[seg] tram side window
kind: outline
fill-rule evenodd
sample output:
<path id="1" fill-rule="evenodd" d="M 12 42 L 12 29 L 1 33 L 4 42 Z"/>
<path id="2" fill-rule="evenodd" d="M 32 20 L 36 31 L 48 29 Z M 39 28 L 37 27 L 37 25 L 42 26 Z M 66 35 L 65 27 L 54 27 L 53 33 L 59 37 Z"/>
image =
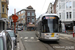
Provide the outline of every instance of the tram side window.
<path id="1" fill-rule="evenodd" d="M 42 25 L 42 33 L 46 33 L 49 32 L 49 28 L 47 22 L 47 20 L 43 20 Z"/>

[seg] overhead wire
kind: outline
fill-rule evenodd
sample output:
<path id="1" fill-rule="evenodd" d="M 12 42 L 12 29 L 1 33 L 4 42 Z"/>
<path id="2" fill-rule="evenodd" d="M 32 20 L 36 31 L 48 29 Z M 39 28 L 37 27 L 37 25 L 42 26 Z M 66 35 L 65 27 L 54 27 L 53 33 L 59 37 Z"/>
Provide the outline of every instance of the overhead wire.
<path id="1" fill-rule="evenodd" d="M 42 11 L 46 2 L 46 0 L 45 0 L 42 8 L 41 12 L 42 14 Z"/>

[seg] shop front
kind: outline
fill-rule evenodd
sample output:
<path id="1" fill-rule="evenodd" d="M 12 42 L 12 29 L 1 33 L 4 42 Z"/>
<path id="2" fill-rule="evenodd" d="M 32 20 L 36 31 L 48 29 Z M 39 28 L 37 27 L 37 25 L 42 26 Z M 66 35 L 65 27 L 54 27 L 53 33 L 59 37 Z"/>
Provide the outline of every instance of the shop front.
<path id="1" fill-rule="evenodd" d="M 33 24 L 28 24 L 27 27 L 27 31 L 35 31 L 35 25 Z"/>
<path id="2" fill-rule="evenodd" d="M 65 31 L 68 32 L 73 32 L 73 22 L 66 22 L 64 23 L 65 27 Z"/>

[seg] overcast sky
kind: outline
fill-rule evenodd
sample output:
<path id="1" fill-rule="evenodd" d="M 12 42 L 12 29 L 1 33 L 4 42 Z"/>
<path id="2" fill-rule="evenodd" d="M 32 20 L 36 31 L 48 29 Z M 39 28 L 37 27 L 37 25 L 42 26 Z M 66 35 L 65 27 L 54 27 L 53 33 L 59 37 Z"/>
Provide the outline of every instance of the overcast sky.
<path id="1" fill-rule="evenodd" d="M 9 5 L 8 16 L 12 15 L 13 13 L 14 15 L 14 9 L 16 9 L 16 12 L 20 11 L 21 9 L 25 9 L 27 7 L 31 5 L 35 10 L 36 16 L 38 19 L 39 15 L 40 15 L 46 12 L 50 2 L 54 2 L 56 0 L 9 0 Z M 44 3 L 45 3 L 45 4 L 44 5 Z"/>

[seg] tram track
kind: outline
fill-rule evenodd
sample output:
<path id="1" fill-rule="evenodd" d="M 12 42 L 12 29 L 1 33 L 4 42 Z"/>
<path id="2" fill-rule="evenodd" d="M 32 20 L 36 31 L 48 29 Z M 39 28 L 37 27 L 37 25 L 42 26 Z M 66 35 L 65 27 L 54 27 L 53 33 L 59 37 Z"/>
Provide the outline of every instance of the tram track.
<path id="1" fill-rule="evenodd" d="M 64 50 L 64 48 L 60 46 L 63 46 L 58 43 L 60 42 L 56 42 L 52 44 L 47 44 L 52 47 L 56 50 Z"/>
<path id="2" fill-rule="evenodd" d="M 64 37 L 64 36 L 60 36 L 64 38 L 64 40 L 67 40 L 73 43 L 75 43 L 71 38 L 69 39 Z"/>

